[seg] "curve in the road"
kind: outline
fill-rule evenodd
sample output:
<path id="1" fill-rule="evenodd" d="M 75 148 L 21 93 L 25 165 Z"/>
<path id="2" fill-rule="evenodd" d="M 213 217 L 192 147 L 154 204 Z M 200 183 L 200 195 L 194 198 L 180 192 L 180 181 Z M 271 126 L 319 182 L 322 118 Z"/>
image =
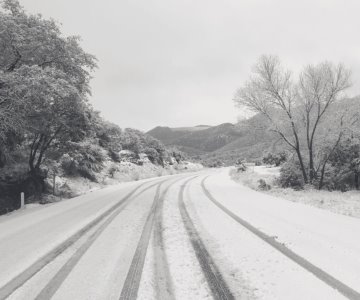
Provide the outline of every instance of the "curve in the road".
<path id="1" fill-rule="evenodd" d="M 70 258 L 63 266 L 47 284 L 35 299 L 36 300 L 47 300 L 51 298 L 56 292 L 67 277 L 82 257 L 90 247 L 107 227 L 123 210 L 130 202 L 126 201 L 121 203 L 123 204 L 113 211 L 113 212 L 96 230 L 81 246 Z M 134 195 L 133 199 L 137 197 L 141 194 L 148 190 L 157 185 L 160 186 L 164 181 L 159 182 L 161 183 L 156 183 L 147 187 L 139 192 L 138 194 Z M 127 200 L 131 200 L 128 197 Z"/>
<path id="2" fill-rule="evenodd" d="M 202 270 L 212 294 L 213 298 L 221 300 L 228 299 L 235 299 L 224 279 L 212 258 L 207 250 L 194 225 L 190 217 L 185 205 L 184 200 L 184 191 L 187 184 L 197 177 L 193 177 L 188 180 L 181 186 L 178 199 L 178 203 L 182 219 L 191 242 L 193 248 Z"/>
<path id="3" fill-rule="evenodd" d="M 294 252 L 281 243 L 277 241 L 272 237 L 266 234 L 235 214 L 215 199 L 205 185 L 205 181 L 210 176 L 206 176 L 201 182 L 202 189 L 207 198 L 215 204 L 219 208 L 225 213 L 248 230 L 271 246 L 296 263 L 308 271 L 327 284 L 331 287 L 339 291 L 343 295 L 349 299 L 354 300 L 360 300 L 360 293 L 337 279 L 323 270 L 313 264 L 304 258 Z"/>
<path id="4" fill-rule="evenodd" d="M 76 242 L 83 236 L 102 221 L 108 217 L 111 213 L 122 205 L 126 201 L 131 197 L 143 186 L 150 182 L 146 182 L 137 186 L 133 189 L 114 205 L 108 209 L 84 227 L 79 230 L 72 235 L 56 247 L 51 251 L 36 261 L 22 272 L 11 280 L 6 284 L 0 288 L 0 299 L 5 299 L 9 296 L 16 290 L 29 280 L 47 265 L 55 259 Z"/>

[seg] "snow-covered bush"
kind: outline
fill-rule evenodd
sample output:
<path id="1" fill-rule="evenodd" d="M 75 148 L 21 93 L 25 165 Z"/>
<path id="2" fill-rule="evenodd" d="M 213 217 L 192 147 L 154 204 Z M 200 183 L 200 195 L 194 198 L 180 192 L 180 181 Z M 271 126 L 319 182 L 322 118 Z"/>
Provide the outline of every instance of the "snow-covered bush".
<path id="1" fill-rule="evenodd" d="M 237 164 L 235 164 L 237 168 L 237 172 L 245 172 L 247 169 L 247 165 L 246 167 L 245 161 L 244 161 L 240 159 L 235 163 Z"/>
<path id="2" fill-rule="evenodd" d="M 260 190 L 267 191 L 271 189 L 271 186 L 269 184 L 268 185 L 264 179 L 259 179 L 258 182 L 259 183 L 258 187 Z"/>
<path id="3" fill-rule="evenodd" d="M 237 168 L 237 172 L 245 172 L 247 169 L 246 165 L 242 164 L 240 165 L 238 165 Z"/>
<path id="4" fill-rule="evenodd" d="M 264 156 L 262 160 L 264 164 L 271 165 L 279 166 L 285 162 L 286 162 L 287 158 L 287 156 L 285 152 L 281 152 L 279 153 L 268 153 L 268 154 Z"/>
<path id="5" fill-rule="evenodd" d="M 150 161 L 154 164 L 160 164 L 160 156 L 159 152 L 155 149 L 150 147 L 148 147 L 144 149 L 144 152 L 147 156 Z"/>
<path id="6" fill-rule="evenodd" d="M 118 165 L 116 164 L 112 164 L 108 170 L 108 174 L 109 174 L 111 178 L 114 178 L 115 173 L 119 172 L 120 169 Z"/>
<path id="7" fill-rule="evenodd" d="M 79 175 L 82 177 L 89 179 L 93 181 L 97 181 L 95 173 L 97 173 L 101 171 L 103 167 L 103 164 L 106 159 L 106 155 L 101 147 L 97 145 L 92 144 L 88 142 L 84 142 L 80 143 L 71 143 L 71 151 L 63 156 L 61 163 L 62 168 L 66 175 L 74 176 Z"/>
<path id="8" fill-rule="evenodd" d="M 293 161 L 289 161 L 285 163 L 281 166 L 280 172 L 280 176 L 278 180 L 279 185 L 283 187 L 290 187 L 296 189 L 301 189 L 304 187 L 304 183 L 300 168 L 298 164 L 299 163 L 297 163 Z"/>
<path id="9" fill-rule="evenodd" d="M 262 164 L 263 163 L 259 160 L 256 160 L 255 162 L 255 166 L 261 166 Z"/>

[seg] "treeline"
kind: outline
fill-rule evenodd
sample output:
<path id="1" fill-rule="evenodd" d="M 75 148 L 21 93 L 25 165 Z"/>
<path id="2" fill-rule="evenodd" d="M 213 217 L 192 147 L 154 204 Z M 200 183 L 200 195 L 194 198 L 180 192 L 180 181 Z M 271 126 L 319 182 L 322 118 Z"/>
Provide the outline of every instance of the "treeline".
<path id="1" fill-rule="evenodd" d="M 95 173 L 101 171 L 104 161 L 110 159 L 115 162 L 119 161 L 119 151 L 123 149 L 129 150 L 136 155 L 145 152 L 152 163 L 163 165 L 173 155 L 180 161 L 182 155 L 174 150 L 167 150 L 159 141 L 134 129 L 123 129 L 102 119 L 89 102 L 91 74 L 96 67 L 96 58 L 82 49 L 79 44 L 79 36 L 63 36 L 56 21 L 45 19 L 41 16 L 27 14 L 17 0 L 5 0 L 1 3 L 0 18 L 0 171 L 0 193 L 2 198 L 13 192 L 22 191 L 39 199 L 44 190 L 44 183 L 50 169 L 62 168 L 68 173 L 96 180 Z"/>
<path id="2" fill-rule="evenodd" d="M 336 189 L 340 190 L 359 189 L 360 161 L 360 97 L 346 98 L 346 92 L 351 85 L 350 71 L 341 64 L 336 65 L 329 62 L 306 66 L 297 78 L 288 70 L 284 68 L 277 57 L 271 56 L 263 56 L 255 66 L 253 75 L 245 85 L 236 92 L 235 101 L 240 107 L 245 108 L 263 117 L 267 124 L 267 130 L 274 133 L 282 141 L 283 149 L 287 151 L 287 162 L 282 166 L 280 181 L 283 186 L 301 188 L 305 185 L 311 185 L 319 189 L 326 188 L 332 190 Z"/>

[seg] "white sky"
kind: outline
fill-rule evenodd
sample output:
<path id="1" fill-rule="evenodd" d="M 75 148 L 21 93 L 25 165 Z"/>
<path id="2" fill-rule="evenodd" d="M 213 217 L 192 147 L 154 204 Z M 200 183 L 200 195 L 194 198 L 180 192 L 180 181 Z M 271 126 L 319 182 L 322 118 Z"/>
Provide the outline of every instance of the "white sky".
<path id="1" fill-rule="evenodd" d="M 214 125 L 225 122 L 235 122 L 239 111 L 235 108 L 232 100 L 235 90 L 242 85 L 250 74 L 251 68 L 261 54 L 275 54 L 289 67 L 296 71 L 306 64 L 327 60 L 345 63 L 353 72 L 353 86 L 349 95 L 360 94 L 360 0 L 354 0 L 199 0 L 34 0 L 19 0 L 29 12 L 43 14 L 45 18 L 51 17 L 62 23 L 63 33 L 81 35 L 84 49 L 98 58 L 99 69 L 94 73 L 92 102 L 104 117 L 121 126 L 148 130 L 158 125 L 169 126 L 188 126 L 200 124 Z"/>

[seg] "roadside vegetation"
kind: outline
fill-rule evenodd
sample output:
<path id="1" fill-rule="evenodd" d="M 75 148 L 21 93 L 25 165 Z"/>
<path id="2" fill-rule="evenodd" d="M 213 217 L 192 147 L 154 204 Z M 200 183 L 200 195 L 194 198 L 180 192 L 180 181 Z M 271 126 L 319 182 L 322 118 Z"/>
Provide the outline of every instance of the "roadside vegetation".
<path id="1" fill-rule="evenodd" d="M 25 12 L 17 0 L 5 0 L 1 2 L 0 17 L 0 141 L 0 215 L 19 207 L 20 192 L 24 192 L 27 201 L 42 201 L 46 192 L 55 192 L 54 180 L 58 177 L 58 183 L 63 185 L 61 191 L 64 196 L 71 196 L 72 192 L 62 178 L 82 178 L 95 183 L 105 183 L 108 178 L 116 180 L 134 179 L 174 172 L 188 167 L 184 166 L 169 168 L 181 164 L 185 156 L 175 148 L 167 148 L 158 140 L 135 129 L 123 129 L 103 119 L 94 109 L 89 101 L 91 75 L 97 66 L 96 58 L 82 49 L 80 45 L 80 38 L 76 36 L 64 36 L 61 32 L 59 26 L 55 21 L 45 19 L 40 15 L 31 15 Z M 147 170 L 142 172 L 140 166 Z"/>
<path id="2" fill-rule="evenodd" d="M 324 189 L 346 191 L 359 188 L 360 160 L 360 97 L 350 99 L 346 97 L 346 92 L 351 85 L 350 71 L 341 64 L 337 65 L 327 62 L 306 66 L 297 78 L 291 71 L 285 69 L 278 58 L 273 56 L 263 56 L 255 66 L 254 71 L 248 82 L 238 90 L 235 96 L 235 102 L 241 109 L 245 109 L 263 117 L 267 125 L 267 130 L 275 134 L 282 142 L 282 152 L 286 152 L 286 162 L 281 166 L 279 182 L 282 187 L 291 187 L 302 190 L 306 185 L 320 190 Z"/>
<path id="3" fill-rule="evenodd" d="M 252 189 L 281 199 L 313 206 L 318 208 L 327 210 L 335 213 L 353 217 L 360 218 L 360 209 L 359 192 L 355 190 L 344 192 L 339 191 L 317 190 L 314 186 L 310 185 L 303 186 L 301 189 L 295 189 L 290 187 L 284 188 L 282 185 L 280 178 L 280 167 L 268 166 L 261 166 L 247 167 L 245 171 L 240 171 L 236 168 L 232 169 L 230 175 L 237 182 L 239 182 Z"/>

